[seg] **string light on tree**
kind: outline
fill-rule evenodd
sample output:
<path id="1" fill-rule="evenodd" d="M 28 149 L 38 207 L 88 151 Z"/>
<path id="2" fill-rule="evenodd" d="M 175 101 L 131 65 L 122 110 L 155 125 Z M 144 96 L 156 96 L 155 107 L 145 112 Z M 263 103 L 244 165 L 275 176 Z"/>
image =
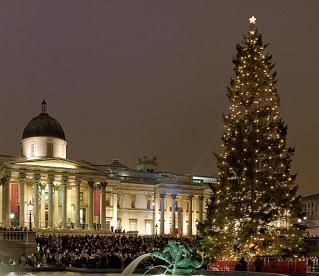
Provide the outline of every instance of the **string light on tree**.
<path id="1" fill-rule="evenodd" d="M 276 74 L 273 70 L 271 55 L 265 52 L 266 45 L 264 45 L 256 27 L 256 19 L 253 15 L 249 20 L 249 30 L 242 44 L 237 46 L 237 52 L 233 61 L 235 69 L 235 73 L 227 89 L 230 106 L 228 113 L 224 117 L 224 132 L 222 138 L 221 154 L 216 154 L 218 170 L 216 186 L 212 186 L 212 194 L 207 213 L 207 221 L 199 225 L 199 230 L 203 237 L 207 254 L 213 257 L 223 256 L 229 258 L 237 258 L 241 256 L 253 257 L 255 255 L 270 255 L 274 256 L 291 255 L 300 252 L 302 245 L 302 226 L 298 220 L 302 217 L 299 199 L 296 195 L 297 186 L 294 182 L 296 176 L 290 173 L 290 165 L 294 150 L 286 146 L 287 127 L 280 117 L 279 110 L 280 100 L 276 85 Z M 283 228 L 281 223 L 283 219 L 285 223 Z"/>

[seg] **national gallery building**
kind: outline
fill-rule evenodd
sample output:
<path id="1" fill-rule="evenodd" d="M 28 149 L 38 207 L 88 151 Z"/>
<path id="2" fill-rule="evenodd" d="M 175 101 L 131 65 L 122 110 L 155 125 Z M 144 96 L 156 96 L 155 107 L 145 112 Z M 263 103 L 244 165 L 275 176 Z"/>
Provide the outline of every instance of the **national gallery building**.
<path id="1" fill-rule="evenodd" d="M 169 234 L 192 235 L 196 234 L 196 223 L 205 219 L 205 208 L 210 192 L 209 184 L 214 183 L 215 178 L 190 175 L 181 175 L 158 170 L 157 159 L 144 157 L 138 160 L 136 169 L 129 168 L 116 159 L 109 164 L 104 165 L 96 164 L 86 161 L 74 161 L 67 158 L 67 143 L 64 131 L 58 121 L 48 115 L 45 100 L 42 104 L 42 112 L 28 123 L 24 129 L 20 143 L 21 147 L 21 156 L 14 156 L 0 155 L 0 176 L 1 180 L 0 193 L 0 213 L 1 225 L 7 227 L 13 225 L 25 227 L 30 227 L 30 219 L 32 228 L 36 230 L 47 229 L 104 230 L 105 232 L 115 230 L 136 231 L 140 234 Z"/>

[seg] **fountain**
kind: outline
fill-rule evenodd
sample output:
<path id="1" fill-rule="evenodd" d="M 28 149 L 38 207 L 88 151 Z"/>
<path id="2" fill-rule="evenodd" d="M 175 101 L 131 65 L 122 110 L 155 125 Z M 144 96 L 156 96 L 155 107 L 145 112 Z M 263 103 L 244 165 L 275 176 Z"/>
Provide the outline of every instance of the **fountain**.
<path id="1" fill-rule="evenodd" d="M 201 267 L 203 263 L 203 257 L 200 262 L 193 257 L 193 251 L 189 249 L 186 245 L 180 244 L 181 243 L 170 239 L 167 244 L 162 251 L 156 251 L 152 253 L 143 254 L 134 260 L 123 270 L 122 275 L 131 275 L 135 269 L 138 265 L 144 258 L 153 256 L 167 263 L 167 265 L 163 265 L 155 266 L 151 268 L 144 273 L 145 274 L 155 268 L 161 267 L 165 269 L 164 275 L 167 271 L 173 275 L 189 275 L 193 273 L 197 269 Z"/>
<path id="2" fill-rule="evenodd" d="M 150 257 L 153 255 L 150 253 L 146 253 L 148 254 L 144 254 L 140 256 L 135 259 L 122 271 L 121 275 L 132 275 L 135 269 L 138 265 L 144 258 Z"/>

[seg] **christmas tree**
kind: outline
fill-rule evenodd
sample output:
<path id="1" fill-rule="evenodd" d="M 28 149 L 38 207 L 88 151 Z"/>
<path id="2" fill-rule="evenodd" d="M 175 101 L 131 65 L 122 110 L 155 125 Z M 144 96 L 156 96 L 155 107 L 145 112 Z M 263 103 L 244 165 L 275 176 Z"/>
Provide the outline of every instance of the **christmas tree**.
<path id="1" fill-rule="evenodd" d="M 273 70 L 274 65 L 271 61 L 272 56 L 264 52 L 267 45 L 263 44 L 262 39 L 256 28 L 256 19 L 252 17 L 249 24 L 250 28 L 241 45 L 237 45 L 237 53 L 233 60 L 235 74 L 231 80 L 227 95 L 230 103 L 229 111 L 224 117 L 225 128 L 222 138 L 223 143 L 221 154 L 216 155 L 218 171 L 217 182 L 212 188 L 212 195 L 208 205 L 207 220 L 198 228 L 203 236 L 205 249 L 209 256 L 217 258 L 221 257 L 234 258 L 241 256 L 251 257 L 265 255 L 279 256 L 296 254 L 302 250 L 302 226 L 301 221 L 302 215 L 299 203 L 299 198 L 296 194 L 298 186 L 294 183 L 296 176 L 290 172 L 290 165 L 294 150 L 286 145 L 287 127 L 280 117 L 279 111 L 280 101 L 276 86 L 276 74 Z"/>

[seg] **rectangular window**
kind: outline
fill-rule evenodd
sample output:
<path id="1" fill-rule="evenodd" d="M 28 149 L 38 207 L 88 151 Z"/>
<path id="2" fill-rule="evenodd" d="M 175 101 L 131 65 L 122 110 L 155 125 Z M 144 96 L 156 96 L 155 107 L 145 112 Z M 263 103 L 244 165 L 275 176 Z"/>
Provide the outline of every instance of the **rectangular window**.
<path id="1" fill-rule="evenodd" d="M 106 230 L 109 231 L 111 230 L 111 221 L 110 220 L 106 220 Z"/>
<path id="2" fill-rule="evenodd" d="M 34 155 L 34 150 L 35 152 L 34 148 L 35 150 L 34 145 L 35 144 L 31 144 L 31 157 L 35 156 Z"/>
<path id="3" fill-rule="evenodd" d="M 117 229 L 121 229 L 121 218 L 118 218 L 117 221 Z"/>
<path id="4" fill-rule="evenodd" d="M 137 219 L 129 219 L 129 231 L 137 231 Z"/>
<path id="5" fill-rule="evenodd" d="M 64 157 L 66 156 L 66 149 L 65 145 L 62 145 L 61 151 L 62 155 L 61 153 L 62 157 Z"/>
<path id="6" fill-rule="evenodd" d="M 147 200 L 147 209 L 151 209 L 151 200 Z"/>
<path id="7" fill-rule="evenodd" d="M 137 196 L 133 195 L 131 197 L 131 208 L 135 209 L 136 207 L 135 208 L 136 204 L 136 197 Z"/>
<path id="8" fill-rule="evenodd" d="M 106 195 L 106 207 L 110 207 L 111 206 L 110 201 L 110 195 Z"/>
<path id="9" fill-rule="evenodd" d="M 53 157 L 53 143 L 49 142 L 47 144 L 47 157 Z"/>

